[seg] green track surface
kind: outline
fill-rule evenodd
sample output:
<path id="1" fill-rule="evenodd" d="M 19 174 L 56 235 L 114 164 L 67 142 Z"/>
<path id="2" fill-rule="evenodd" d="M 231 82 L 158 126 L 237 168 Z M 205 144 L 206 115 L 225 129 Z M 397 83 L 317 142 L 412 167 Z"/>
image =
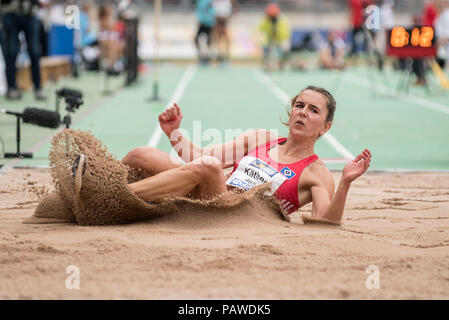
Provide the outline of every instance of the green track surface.
<path id="1" fill-rule="evenodd" d="M 355 155 L 365 148 L 369 148 L 373 154 L 372 170 L 449 170 L 449 92 L 440 89 L 436 79 L 430 78 L 430 94 L 422 88 L 411 87 L 409 93 L 402 91 L 398 94 L 396 88 L 402 77 L 399 73 L 389 70 L 382 74 L 369 68 L 354 67 L 344 72 L 332 72 L 320 70 L 301 72 L 289 71 L 269 73 L 270 78 L 290 97 L 296 95 L 300 89 L 310 84 L 328 88 L 334 95 L 337 101 L 337 110 L 333 127 L 330 132 L 348 151 Z M 208 68 L 198 68 L 179 101 L 184 115 L 182 128 L 188 131 L 192 140 L 204 147 L 213 141 L 200 136 L 207 133 L 206 129 L 218 129 L 224 140 L 226 130 L 257 128 L 278 129 L 281 135 L 287 135 L 287 129 L 279 120 L 286 117 L 286 105 L 257 79 L 257 68 L 239 66 L 227 67 L 213 66 Z M 132 148 L 146 145 L 157 126 L 157 115 L 166 107 L 188 66 L 181 65 L 162 65 L 160 72 L 160 90 L 161 102 L 151 102 L 153 77 L 151 73 L 140 77 L 138 83 L 130 87 L 122 88 L 123 78 L 112 78 L 110 86 L 115 92 L 109 96 L 103 96 L 103 75 L 86 73 L 77 79 L 71 79 L 59 84 L 57 88 L 64 86 L 78 88 L 84 92 L 86 102 L 73 117 L 73 128 L 89 130 L 106 144 L 110 151 L 120 159 Z M 12 163 L 21 166 L 35 166 L 48 165 L 49 136 L 56 131 L 25 124 L 22 128 L 22 150 L 34 150 L 35 158 Z M 33 105 L 51 110 L 55 110 L 54 93 L 56 86 L 48 91 L 51 99 L 46 103 L 35 104 L 30 93 L 22 101 L 12 103 L 2 99 L 1 108 L 20 112 L 24 107 Z M 15 151 L 15 117 L 0 114 L 0 135 L 5 142 L 7 151 Z M 343 158 L 325 139 L 319 139 L 315 152 L 322 158 Z M 170 151 L 169 141 L 164 135 L 157 146 L 163 150 Z M 330 169 L 342 169 L 343 163 L 328 163 Z M 1 164 L 13 164 L 5 159 L 0 159 Z M 194 133 L 194 125 L 202 128 Z M 436 105 L 441 111 L 432 110 Z M 392 89 L 389 95 L 384 89 Z"/>

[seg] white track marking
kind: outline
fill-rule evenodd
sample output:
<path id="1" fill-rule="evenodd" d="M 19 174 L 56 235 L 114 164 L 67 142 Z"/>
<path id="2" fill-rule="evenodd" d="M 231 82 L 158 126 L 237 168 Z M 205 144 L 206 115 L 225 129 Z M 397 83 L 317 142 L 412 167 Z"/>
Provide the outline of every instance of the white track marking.
<path id="1" fill-rule="evenodd" d="M 352 159 L 356 158 L 332 135 L 328 133 L 327 133 L 322 136 L 326 141 L 329 144 L 342 156 L 346 159 Z"/>
<path id="2" fill-rule="evenodd" d="M 412 103 L 418 106 L 440 112 L 449 115 L 449 107 L 442 104 L 431 101 L 421 97 L 409 94 L 404 95 L 398 95 L 397 98 L 407 102 Z M 369 88 L 373 85 L 370 81 L 362 77 L 352 73 L 345 73 L 343 79 L 347 81 L 366 88 Z M 376 83 L 376 87 L 379 88 L 381 93 L 384 94 L 389 95 L 393 92 L 392 88 L 386 86 L 382 84 Z M 398 94 L 395 89 L 393 93 Z"/>
<path id="3" fill-rule="evenodd" d="M 179 83 L 178 84 L 172 96 L 169 101 L 164 110 L 169 108 L 176 102 L 180 100 L 187 86 L 192 79 L 197 69 L 197 65 L 192 65 L 188 67 Z M 147 146 L 152 147 L 156 147 L 159 143 L 162 136 L 163 131 L 158 123 L 149 140 Z"/>
<path id="4" fill-rule="evenodd" d="M 319 158 L 325 163 L 347 163 L 352 160 L 350 159 L 335 159 L 323 158 Z"/>
<path id="5" fill-rule="evenodd" d="M 264 74 L 260 71 L 256 71 L 255 74 L 257 79 L 263 84 L 269 88 L 271 92 L 285 104 L 286 104 L 290 101 L 290 97 L 280 88 L 275 84 L 273 80 Z M 355 158 L 334 136 L 329 133 L 327 133 L 322 136 L 331 147 L 339 154 L 346 159 L 351 159 L 351 160 Z"/>

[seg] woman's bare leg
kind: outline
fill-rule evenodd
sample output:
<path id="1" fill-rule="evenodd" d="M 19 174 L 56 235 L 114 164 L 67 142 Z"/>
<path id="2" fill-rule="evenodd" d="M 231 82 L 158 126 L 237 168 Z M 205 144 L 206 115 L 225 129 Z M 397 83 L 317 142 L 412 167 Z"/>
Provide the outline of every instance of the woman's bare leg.
<path id="1" fill-rule="evenodd" d="M 203 158 L 179 167 L 161 172 L 153 176 L 128 185 L 128 188 L 140 198 L 146 201 L 162 201 L 168 198 L 179 196 L 185 196 L 190 195 L 195 198 L 206 198 L 219 195 L 227 190 L 221 164 L 220 165 L 219 160 L 213 157 L 203 157 Z"/>
<path id="2" fill-rule="evenodd" d="M 148 147 L 139 147 L 132 150 L 122 159 L 122 163 L 130 166 L 134 168 L 141 169 L 147 172 L 148 176 L 152 176 L 165 171 L 177 168 L 182 166 L 181 162 L 177 161 L 177 159 L 173 159 L 169 154 L 163 151 L 156 148 Z"/>

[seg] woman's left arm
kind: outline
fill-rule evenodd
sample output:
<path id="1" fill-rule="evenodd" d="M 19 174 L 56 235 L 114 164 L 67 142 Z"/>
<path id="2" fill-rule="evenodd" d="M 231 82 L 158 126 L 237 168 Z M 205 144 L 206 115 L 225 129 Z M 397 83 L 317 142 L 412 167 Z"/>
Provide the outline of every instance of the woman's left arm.
<path id="1" fill-rule="evenodd" d="M 334 195 L 333 192 L 333 183 L 328 181 L 329 179 L 318 177 L 313 185 L 311 185 L 312 207 L 312 216 L 317 218 L 329 220 L 336 223 L 340 223 L 343 215 L 345 203 L 350 186 L 352 182 L 366 172 L 369 167 L 371 159 L 371 152 L 366 148 L 362 153 L 344 167 L 342 177 Z"/>

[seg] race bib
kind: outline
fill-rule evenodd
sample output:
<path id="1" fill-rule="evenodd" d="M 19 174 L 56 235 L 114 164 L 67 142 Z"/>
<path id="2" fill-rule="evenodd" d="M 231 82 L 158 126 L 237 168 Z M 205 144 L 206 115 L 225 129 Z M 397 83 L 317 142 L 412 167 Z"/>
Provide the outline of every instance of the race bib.
<path id="1" fill-rule="evenodd" d="M 228 185 L 242 189 L 246 191 L 258 185 L 266 183 L 271 183 L 271 189 L 264 194 L 271 197 L 287 178 L 265 162 L 257 158 L 250 156 L 245 156 L 240 162 L 237 168 L 225 183 Z"/>

